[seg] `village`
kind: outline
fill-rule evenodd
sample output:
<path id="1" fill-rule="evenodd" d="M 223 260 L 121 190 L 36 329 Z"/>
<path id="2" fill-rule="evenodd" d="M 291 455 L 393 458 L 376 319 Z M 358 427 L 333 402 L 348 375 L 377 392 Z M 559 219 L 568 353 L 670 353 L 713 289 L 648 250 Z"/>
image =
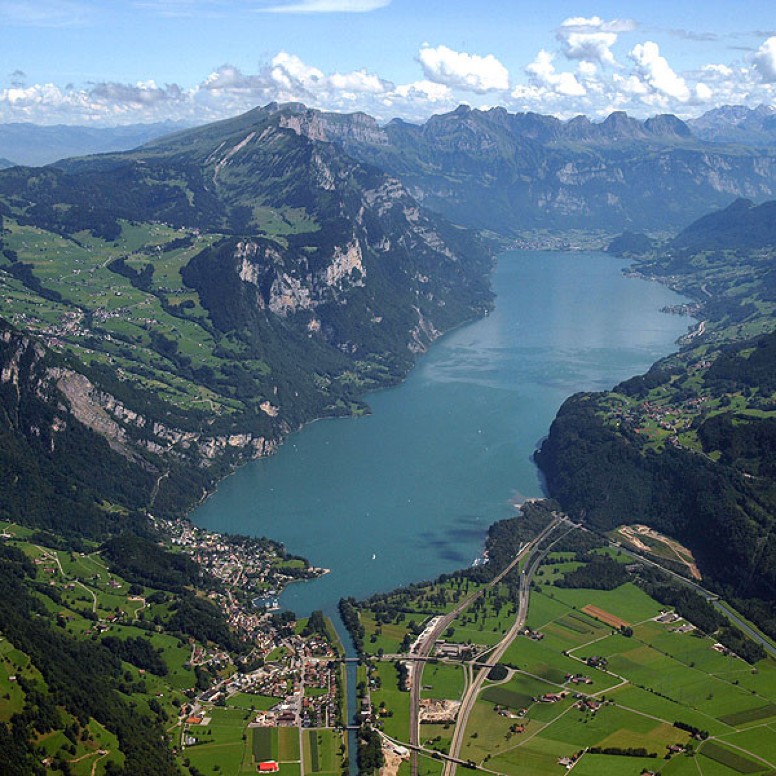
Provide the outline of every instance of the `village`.
<path id="1" fill-rule="evenodd" d="M 684 447 L 679 435 L 692 429 L 693 420 L 702 413 L 708 402 L 708 396 L 696 396 L 674 404 L 646 400 L 637 404 L 627 403 L 616 403 L 610 406 L 612 422 L 618 427 L 632 430 L 637 434 L 647 437 L 649 441 L 659 441 L 663 438 L 670 444 L 678 448 Z"/>
<path id="2" fill-rule="evenodd" d="M 191 555 L 202 571 L 218 583 L 209 597 L 222 609 L 230 626 L 237 635 L 252 645 L 250 654 L 243 660 L 242 665 L 258 666 L 248 671 L 241 670 L 203 690 L 185 711 L 188 725 L 203 724 L 206 717 L 201 710 L 206 705 L 227 705 L 230 697 L 239 693 L 260 696 L 265 707 L 269 698 L 277 698 L 277 703 L 257 713 L 253 721 L 256 726 L 333 727 L 341 723 L 338 701 L 340 665 L 339 646 L 332 643 L 332 636 L 319 621 L 318 627 L 297 633 L 290 613 L 277 614 L 277 597 L 290 580 L 319 576 L 327 570 L 310 567 L 303 559 L 287 557 L 281 546 L 268 540 L 224 535 L 207 531 L 184 520 L 164 521 L 163 527 L 170 537 L 172 545 Z M 229 655 L 197 645 L 192 652 L 192 664 L 222 669 Z"/>

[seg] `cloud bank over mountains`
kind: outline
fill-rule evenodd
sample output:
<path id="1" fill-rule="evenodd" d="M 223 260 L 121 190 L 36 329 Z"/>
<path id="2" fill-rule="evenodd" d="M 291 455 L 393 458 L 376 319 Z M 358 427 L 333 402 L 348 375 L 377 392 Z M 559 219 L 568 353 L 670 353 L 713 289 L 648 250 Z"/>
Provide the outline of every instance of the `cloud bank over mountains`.
<path id="1" fill-rule="evenodd" d="M 519 71 L 512 71 L 492 52 L 458 51 L 443 43 L 423 43 L 414 57 L 419 79 L 400 84 L 367 69 L 325 72 L 292 51 L 278 50 L 252 74 L 225 63 L 191 86 L 147 80 L 132 84 L 109 82 L 80 84 L 29 83 L 18 70 L 8 76 L 0 94 L 0 122 L 29 121 L 45 124 L 62 123 L 105 125 L 159 121 L 167 119 L 201 122 L 223 118 L 271 101 L 300 101 L 317 108 L 340 111 L 364 111 L 384 121 L 396 116 L 417 121 L 465 102 L 478 108 L 500 105 L 514 111 L 534 111 L 568 117 L 581 113 L 601 117 L 615 110 L 625 110 L 639 117 L 667 111 L 690 117 L 722 104 L 776 104 L 776 34 L 764 39 L 756 50 L 739 52 L 736 62 L 711 62 L 693 71 L 677 72 L 661 51 L 659 44 L 642 33 L 639 23 L 631 19 L 604 19 L 596 16 L 566 18 L 554 32 L 554 43 L 542 48 Z M 307 0 L 266 5 L 264 11 L 276 13 L 309 13 L 338 11 L 365 12 L 385 5 L 384 0 Z M 666 32 L 678 35 L 687 31 L 675 30 Z"/>

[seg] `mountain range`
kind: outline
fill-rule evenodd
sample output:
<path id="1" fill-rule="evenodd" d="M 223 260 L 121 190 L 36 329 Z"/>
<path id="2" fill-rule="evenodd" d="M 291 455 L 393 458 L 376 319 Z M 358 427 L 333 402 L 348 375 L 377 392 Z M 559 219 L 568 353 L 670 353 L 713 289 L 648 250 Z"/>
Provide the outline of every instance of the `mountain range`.
<path id="1" fill-rule="evenodd" d="M 694 135 L 702 140 L 719 143 L 737 143 L 756 146 L 776 146 L 776 107 L 761 105 L 752 109 L 742 106 L 724 106 L 709 111 L 698 118 L 687 122 Z"/>
<path id="2" fill-rule="evenodd" d="M 776 152 L 700 142 L 685 123 L 670 115 L 639 121 L 617 112 L 598 124 L 581 117 L 565 122 L 545 116 L 461 108 L 417 126 L 396 120 L 383 127 L 366 114 L 328 114 L 297 104 L 271 104 L 235 118 L 159 137 L 134 150 L 67 159 L 43 168 L 16 167 L 0 172 L 0 216 L 3 220 L 0 266 L 6 297 L 3 314 L 12 324 L 4 375 L 28 374 L 33 394 L 69 408 L 70 418 L 104 439 L 111 451 L 145 471 L 142 498 L 127 506 L 180 513 L 236 461 L 271 450 L 288 432 L 314 417 L 364 411 L 363 391 L 402 379 L 418 353 L 444 331 L 489 309 L 488 274 L 492 247 L 531 231 L 562 226 L 611 231 L 621 227 L 670 229 L 744 194 L 755 200 L 776 192 Z M 25 426 L 19 391 L 5 394 L 7 426 L 32 457 L 42 433 L 36 421 Z M 41 358 L 66 364 L 24 372 L 18 337 L 36 332 L 53 352 Z M 57 433 L 47 443 L 55 452 Z"/>
<path id="3" fill-rule="evenodd" d="M 19 453 L 6 462 L 4 474 L 21 489 L 4 489 L 0 509 L 13 514 L 32 478 L 42 481 L 72 432 L 84 440 L 95 433 L 102 443 L 71 448 L 79 497 L 92 492 L 94 504 L 119 502 L 126 508 L 151 507 L 160 514 L 181 514 L 236 461 L 269 452 L 286 434 L 312 418 L 365 411 L 361 396 L 368 389 L 398 381 L 439 333 L 485 312 L 491 304 L 489 251 L 478 236 L 421 207 L 396 177 L 351 158 L 340 147 L 284 127 L 284 113 L 272 110 L 173 135 L 132 152 L 76 159 L 45 168 L 16 167 L 0 173 L 2 314 L 10 320 L 2 375 L 5 427 Z M 102 448 L 134 465 L 133 499 L 119 497 L 106 478 L 95 490 L 81 486 L 91 454 Z M 75 515 L 79 509 L 65 487 L 56 515 Z M 49 519 L 32 501 L 28 521 L 46 524 Z M 30 476 L 18 479 L 14 467 L 22 459 Z M 75 529 L 75 521 L 61 519 L 58 529 Z M 23 336 L 30 331 L 41 337 L 34 344 Z"/>
<path id="4" fill-rule="evenodd" d="M 183 122 L 166 121 L 149 124 L 137 124 L 106 128 L 74 125 L 38 125 L 26 122 L 0 124 L 0 156 L 12 160 L 14 164 L 37 166 L 48 164 L 67 157 L 132 149 L 156 138 L 188 126 Z"/>
<path id="5" fill-rule="evenodd" d="M 629 229 L 673 230 L 737 197 L 763 199 L 776 195 L 776 154 L 773 150 L 706 143 L 693 135 L 689 126 L 674 116 L 657 116 L 642 122 L 617 111 L 598 124 L 582 116 L 566 122 L 537 114 L 511 114 L 502 108 L 475 111 L 465 106 L 416 126 L 396 119 L 383 127 L 366 114 L 328 114 L 291 104 L 258 109 L 277 113 L 281 124 L 315 139 L 334 142 L 359 161 L 376 165 L 400 179 L 419 201 L 457 223 L 511 237 L 533 230 L 601 229 L 612 232 Z M 243 116 L 246 121 L 256 120 L 257 112 Z"/>
<path id="6" fill-rule="evenodd" d="M 508 113 L 505 109 L 473 110 L 465 106 L 415 125 L 396 119 L 383 126 L 367 114 L 337 114 L 307 109 L 303 104 L 270 104 L 237 118 L 199 128 L 191 138 L 216 137 L 221 130 L 247 132 L 273 114 L 279 123 L 317 140 L 333 142 L 356 160 L 377 166 L 401 180 L 415 198 L 457 223 L 511 237 L 533 230 L 603 229 L 612 232 L 628 229 L 675 230 L 713 208 L 723 207 L 738 196 L 759 200 L 776 195 L 774 164 L 776 121 L 773 107 L 724 106 L 685 123 L 673 115 L 660 115 L 641 121 L 617 111 L 598 123 L 580 115 L 568 121 L 533 113 Z M 0 124 L 0 154 L 18 164 L 39 165 L 74 156 L 129 150 L 180 128 L 170 123 L 107 128 Z"/>
<path id="7" fill-rule="evenodd" d="M 604 233 L 630 229 L 609 250 L 638 256 L 637 272 L 670 284 L 694 299 L 689 309 L 705 318 L 680 352 L 608 393 L 578 394 L 564 403 L 538 456 L 550 492 L 565 511 L 601 532 L 636 519 L 683 541 L 697 560 L 705 582 L 776 638 L 776 522 L 774 391 L 776 285 L 773 265 L 776 180 L 776 149 L 700 139 L 694 126 L 667 115 L 641 122 L 616 112 L 602 122 L 462 108 L 417 126 L 396 120 L 383 127 L 364 114 L 339 115 L 274 103 L 227 121 L 156 137 L 138 148 L 0 170 L 0 484 L 0 620 L 6 717 L 0 719 L 2 773 L 90 772 L 168 774 L 179 772 L 164 738 L 172 722 L 196 710 L 187 700 L 224 677 L 222 656 L 233 640 L 211 591 L 191 589 L 207 577 L 185 554 L 158 546 L 162 519 L 183 517 L 223 476 L 248 459 L 271 454 L 289 433 L 315 418 L 363 414 L 367 391 L 399 382 L 437 336 L 490 310 L 492 253 L 531 234 L 577 228 Z M 196 658 L 200 645 L 212 647 L 212 674 Z M 718 131 L 733 119 L 721 113 L 703 131 Z M 249 599 L 242 571 L 234 584 Z M 174 666 L 173 685 L 159 683 Z"/>

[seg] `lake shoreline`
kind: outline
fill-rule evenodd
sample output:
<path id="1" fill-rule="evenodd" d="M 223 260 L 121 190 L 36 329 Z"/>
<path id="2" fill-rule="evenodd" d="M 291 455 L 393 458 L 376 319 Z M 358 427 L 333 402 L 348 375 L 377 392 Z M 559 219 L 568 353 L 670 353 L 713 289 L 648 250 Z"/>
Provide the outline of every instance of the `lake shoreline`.
<path id="1" fill-rule="evenodd" d="M 443 333 L 415 364 L 401 383 L 369 392 L 371 413 L 354 424 L 304 424 L 304 435 L 289 434 L 277 455 L 260 459 L 221 480 L 212 501 L 189 514 L 191 521 L 217 531 L 262 533 L 333 571 L 319 597 L 330 610 L 336 588 L 356 595 L 388 589 L 469 565 L 480 554 L 488 525 L 514 513 L 513 501 L 543 496 L 535 464 L 529 460 L 564 399 L 578 390 L 603 389 L 646 368 L 675 349 L 673 345 L 686 328 L 684 321 L 659 310 L 677 297 L 660 284 L 629 284 L 624 260 L 601 253 L 521 251 L 499 255 L 494 266 L 494 289 L 498 300 L 493 312 Z M 468 503 L 453 505 L 446 517 L 416 489 L 426 487 L 426 477 L 413 476 L 412 469 L 428 469 L 428 477 L 439 478 L 439 466 L 421 456 L 413 467 L 400 459 L 417 455 L 415 449 L 390 448 L 397 455 L 380 475 L 394 480 L 393 465 L 410 475 L 410 483 L 398 486 L 409 498 L 393 500 L 394 512 L 379 503 L 396 495 L 380 490 L 362 506 L 351 504 L 345 491 L 358 488 L 376 473 L 358 468 L 361 459 L 384 454 L 400 426 L 407 448 L 422 447 L 440 431 L 435 427 L 421 437 L 412 436 L 445 394 L 459 385 L 480 399 L 452 404 L 443 424 L 456 426 L 446 443 L 477 465 L 500 468 L 501 479 L 481 504 L 477 493 Z M 528 403 L 538 403 L 543 420 L 531 417 L 521 451 L 507 453 L 521 471 L 531 468 L 527 480 L 505 464 L 499 446 L 513 447 L 513 413 L 523 411 L 517 393 L 525 381 L 532 385 Z M 341 460 L 339 469 L 352 470 L 335 488 L 318 470 L 345 452 L 327 446 L 351 443 L 356 459 Z M 331 562 L 331 539 L 311 543 L 310 531 L 348 536 L 348 559 Z M 311 586 L 288 586 L 282 605 L 306 612 L 315 596 L 297 591 Z M 630 299 L 612 315 L 602 315 L 597 296 L 618 297 L 624 293 Z M 395 532 L 411 531 L 397 556 L 397 538 L 381 530 L 384 522 L 395 522 Z M 504 314 L 535 305 L 530 318 L 513 323 Z M 321 495 L 296 503 L 300 481 L 305 491 L 321 486 Z M 408 515 L 417 515 L 427 530 L 405 525 Z M 414 541 L 427 550 L 413 566 Z M 384 566 L 391 563 L 402 568 L 390 580 Z M 550 348 L 556 361 L 544 366 L 544 351 Z M 251 492 L 243 506 L 238 505 L 239 491 Z M 388 405 L 392 414 L 388 429 L 383 415 Z M 532 376 L 526 364 L 532 360 L 538 373 Z M 502 376 L 501 357 L 510 359 Z M 518 404 L 497 404 L 506 396 Z M 443 519 L 449 527 L 440 533 L 437 529 Z M 342 523 L 341 511 L 354 513 Z M 234 517 L 235 506 L 243 511 L 244 517 Z M 329 474 L 341 476 L 336 465 Z M 540 338 L 547 328 L 547 344 Z"/>

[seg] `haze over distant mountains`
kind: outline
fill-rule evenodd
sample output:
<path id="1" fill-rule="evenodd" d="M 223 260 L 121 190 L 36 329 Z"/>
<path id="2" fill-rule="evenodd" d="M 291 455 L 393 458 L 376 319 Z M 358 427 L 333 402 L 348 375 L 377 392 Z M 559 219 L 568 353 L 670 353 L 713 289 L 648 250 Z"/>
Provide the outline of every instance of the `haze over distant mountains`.
<path id="1" fill-rule="evenodd" d="M 165 121 L 151 124 L 138 124 L 107 128 L 87 126 L 63 125 L 42 126 L 30 123 L 16 123 L 0 124 L 0 168 L 14 164 L 33 166 L 41 166 L 69 157 L 126 150 L 134 148 L 156 138 L 190 125 L 184 122 Z"/>
<path id="2" fill-rule="evenodd" d="M 459 224 L 515 237 L 531 229 L 593 228 L 611 231 L 677 228 L 715 208 L 723 207 L 739 196 L 759 201 L 776 195 L 776 153 L 770 148 L 711 143 L 697 138 L 687 124 L 671 114 L 640 121 L 617 111 L 598 124 L 583 116 L 567 121 L 532 113 L 510 114 L 505 109 L 475 110 L 462 106 L 450 113 L 435 116 L 420 126 L 395 119 L 383 127 L 369 115 L 325 113 L 297 103 L 278 105 L 274 103 L 231 120 L 195 130 L 204 137 L 213 130 L 208 127 L 227 127 L 247 138 L 255 125 L 269 115 L 277 115 L 278 124 L 317 141 L 333 142 L 361 163 L 373 164 L 399 179 L 420 202 Z"/>
<path id="3" fill-rule="evenodd" d="M 150 124 L 136 124 L 114 127 L 99 127 L 76 125 L 39 125 L 31 123 L 0 123 L 0 169 L 17 164 L 33 166 L 45 165 L 70 157 L 131 150 L 155 139 L 192 126 L 186 121 L 166 121 Z M 642 125 L 647 136 L 661 135 L 669 123 L 678 134 L 714 143 L 728 143 L 764 147 L 776 145 L 776 107 L 761 105 L 753 109 L 738 105 L 718 107 L 697 118 L 682 122 L 671 115 L 654 117 L 638 124 Z M 578 116 L 566 122 L 539 113 L 511 114 L 524 118 L 523 129 L 533 122 L 535 131 L 538 126 L 553 127 L 555 135 L 569 139 L 586 139 L 612 137 L 613 132 L 625 132 L 620 112 L 600 122 L 593 122 L 584 116 Z M 440 118 L 435 116 L 423 125 L 415 125 L 396 119 L 388 125 L 425 126 Z"/>

